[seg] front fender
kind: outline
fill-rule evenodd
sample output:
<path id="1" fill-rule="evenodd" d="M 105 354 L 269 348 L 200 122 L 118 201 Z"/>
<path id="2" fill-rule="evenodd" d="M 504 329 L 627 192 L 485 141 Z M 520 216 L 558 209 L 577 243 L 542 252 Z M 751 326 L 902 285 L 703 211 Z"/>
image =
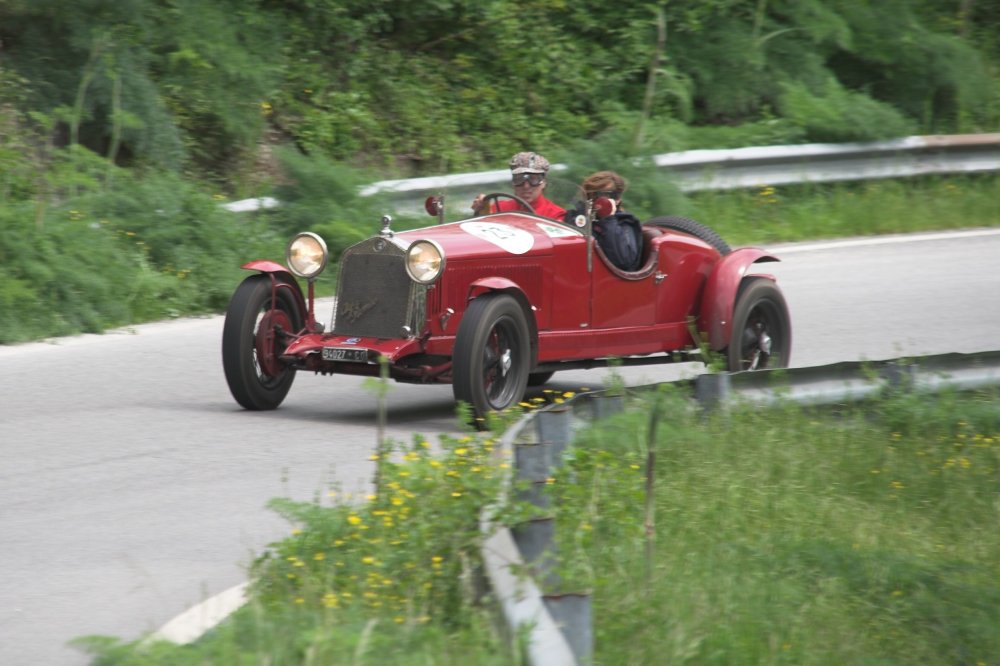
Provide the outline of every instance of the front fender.
<path id="1" fill-rule="evenodd" d="M 510 279 L 495 276 L 476 280 L 470 283 L 468 292 L 467 303 L 478 297 L 490 292 L 501 292 L 509 294 L 515 298 L 524 312 L 529 329 L 529 335 L 531 344 L 532 368 L 537 361 L 538 347 L 538 324 L 533 307 L 521 286 Z"/>
<path id="2" fill-rule="evenodd" d="M 777 262 L 778 258 L 758 248 L 743 248 L 734 251 L 722 258 L 714 267 L 705 285 L 699 311 L 698 330 L 707 334 L 710 348 L 717 351 L 727 348 L 730 339 L 732 326 L 732 317 L 739 288 L 750 266 L 756 263 Z M 762 278 L 774 280 L 773 276 L 761 275 Z"/>
<path id="3" fill-rule="evenodd" d="M 523 296 L 523 289 L 515 282 L 507 278 L 499 277 L 488 277 L 475 280 L 469 284 L 467 302 L 483 294 L 492 291 L 508 291 L 515 292 Z"/>
<path id="4" fill-rule="evenodd" d="M 292 291 L 302 314 L 303 321 L 312 321 L 312 314 L 307 306 L 304 294 L 296 278 L 287 268 L 280 264 L 269 260 L 253 260 L 240 267 L 246 270 L 254 270 L 269 275 L 272 279 L 272 286 L 286 288 Z"/>
<path id="5" fill-rule="evenodd" d="M 288 283 L 297 284 L 295 277 L 286 267 L 276 262 L 268 260 L 254 260 L 242 265 L 241 268 L 247 270 L 254 270 L 268 274 L 279 275 L 284 278 Z"/>

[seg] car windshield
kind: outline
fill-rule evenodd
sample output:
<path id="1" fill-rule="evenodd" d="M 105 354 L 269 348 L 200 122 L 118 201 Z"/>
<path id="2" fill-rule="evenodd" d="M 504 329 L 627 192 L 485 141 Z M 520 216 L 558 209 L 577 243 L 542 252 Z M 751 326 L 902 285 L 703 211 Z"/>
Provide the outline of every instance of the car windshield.
<path id="1" fill-rule="evenodd" d="M 446 186 L 433 191 L 427 191 L 424 195 L 433 197 L 443 205 L 443 214 L 439 216 L 442 222 L 453 222 L 470 218 L 476 216 L 470 207 L 477 194 L 496 195 L 499 201 L 509 201 L 517 192 L 510 181 L 496 182 L 470 182 L 470 178 L 457 177 L 446 184 Z M 577 208 L 584 200 L 583 190 L 576 183 L 550 176 L 546 180 L 543 196 L 553 203 L 567 210 Z M 431 214 L 434 203 L 424 214 Z M 422 201 L 419 206 L 423 207 L 428 202 Z"/>

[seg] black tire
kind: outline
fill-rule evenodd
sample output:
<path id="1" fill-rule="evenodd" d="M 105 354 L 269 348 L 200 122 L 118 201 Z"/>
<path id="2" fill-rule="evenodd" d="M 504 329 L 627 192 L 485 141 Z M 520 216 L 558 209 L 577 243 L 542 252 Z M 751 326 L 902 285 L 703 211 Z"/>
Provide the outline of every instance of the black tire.
<path id="1" fill-rule="evenodd" d="M 771 280 L 764 278 L 747 278 L 741 285 L 734 309 L 732 333 L 727 351 L 727 363 L 729 371 L 754 370 L 787 367 L 790 361 L 791 344 L 792 340 L 790 318 L 786 302 L 780 290 Z"/>
<path id="2" fill-rule="evenodd" d="M 504 410 L 522 399 L 527 382 L 530 363 L 530 348 L 529 331 L 524 312 L 513 297 L 502 294 L 487 294 L 472 301 L 465 313 L 458 328 L 452 362 L 453 392 L 456 400 L 466 402 L 472 407 L 475 417 L 481 418 L 490 412 Z"/>
<path id="3" fill-rule="evenodd" d="M 731 251 L 730 246 L 714 231 L 708 227 L 694 220 L 679 216 L 662 216 L 645 221 L 644 225 L 684 232 L 699 238 L 713 247 L 723 256 L 728 255 Z"/>
<path id="4" fill-rule="evenodd" d="M 554 374 L 554 371 L 549 371 L 545 372 L 538 372 L 529 374 L 527 386 L 534 387 L 541 386 L 547 383 L 551 379 Z"/>
<path id="5" fill-rule="evenodd" d="M 269 410 L 277 408 L 288 393 L 295 376 L 295 369 L 282 364 L 276 358 L 285 347 L 280 335 L 268 336 L 279 326 L 288 333 L 298 332 L 302 328 L 303 315 L 290 287 L 277 288 L 274 309 L 271 302 L 272 285 L 270 276 L 260 274 L 246 278 L 235 291 L 228 307 L 223 330 L 222 351 L 224 373 L 231 393 L 240 405 L 249 410 Z"/>

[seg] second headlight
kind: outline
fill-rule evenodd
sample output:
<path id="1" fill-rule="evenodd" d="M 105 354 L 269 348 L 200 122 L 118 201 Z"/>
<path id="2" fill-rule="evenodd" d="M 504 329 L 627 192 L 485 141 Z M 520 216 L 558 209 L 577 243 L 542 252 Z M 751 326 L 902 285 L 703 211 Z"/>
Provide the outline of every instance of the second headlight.
<path id="1" fill-rule="evenodd" d="M 410 277 L 415 281 L 422 284 L 430 284 L 439 278 L 444 269 L 445 259 L 443 250 L 436 242 L 428 240 L 418 240 L 410 245 L 406 254 L 406 269 Z"/>

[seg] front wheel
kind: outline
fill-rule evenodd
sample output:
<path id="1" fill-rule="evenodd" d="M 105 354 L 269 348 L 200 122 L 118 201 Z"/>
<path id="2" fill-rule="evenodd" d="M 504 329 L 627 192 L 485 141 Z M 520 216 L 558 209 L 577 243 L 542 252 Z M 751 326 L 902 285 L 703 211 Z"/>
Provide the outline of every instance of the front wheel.
<path id="1" fill-rule="evenodd" d="M 530 360 L 529 330 L 524 312 L 513 297 L 501 294 L 488 294 L 473 300 L 464 314 L 457 332 L 453 358 L 453 391 L 456 400 L 470 404 L 476 417 L 484 417 L 488 412 L 504 410 L 522 399 L 528 379 Z"/>
<path id="2" fill-rule="evenodd" d="M 270 275 L 259 275 L 246 278 L 235 291 L 227 310 L 223 331 L 222 352 L 224 373 L 231 393 L 239 404 L 248 410 L 270 410 L 279 406 L 289 391 L 295 376 L 295 369 L 282 363 L 279 358 L 286 346 L 285 335 L 297 333 L 302 327 L 303 317 L 291 286 L 280 282 L 273 289 Z M 272 303 L 272 288 L 275 297 Z"/>
<path id="3" fill-rule="evenodd" d="M 773 282 L 765 278 L 749 278 L 741 287 L 734 310 L 732 331 L 727 353 L 728 371 L 755 370 L 785 367 L 789 364 L 791 347 L 791 329 L 790 318 L 786 302 L 781 292 Z"/>

